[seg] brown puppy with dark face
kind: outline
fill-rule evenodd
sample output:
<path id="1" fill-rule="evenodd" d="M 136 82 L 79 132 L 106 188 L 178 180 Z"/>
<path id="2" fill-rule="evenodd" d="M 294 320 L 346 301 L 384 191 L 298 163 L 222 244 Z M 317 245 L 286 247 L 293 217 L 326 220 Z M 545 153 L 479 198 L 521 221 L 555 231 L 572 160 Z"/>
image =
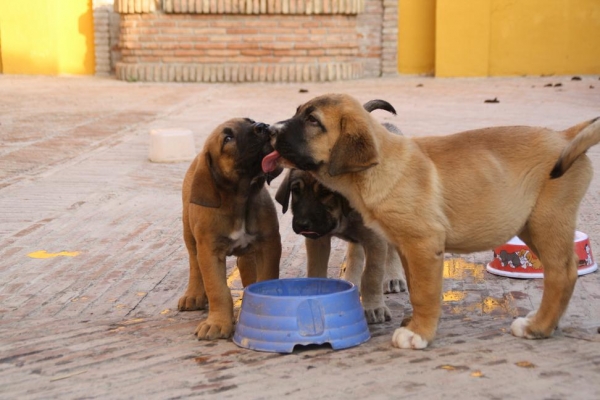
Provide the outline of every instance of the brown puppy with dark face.
<path id="1" fill-rule="evenodd" d="M 347 241 L 346 266 L 342 277 L 359 287 L 366 319 L 368 323 L 381 323 L 391 319 L 391 314 L 384 301 L 383 293 L 406 291 L 406 283 L 403 276 L 402 267 L 398 253 L 393 245 L 389 244 L 382 236 L 365 226 L 359 213 L 350 207 L 347 200 L 339 194 L 331 191 L 321 184 L 308 172 L 291 168 L 280 185 L 275 198 L 282 206 L 282 212 L 286 213 L 290 200 L 293 215 L 292 226 L 295 233 L 304 235 L 307 258 L 307 276 L 327 278 L 327 274 L 332 238 L 337 237 Z"/>
<path id="2" fill-rule="evenodd" d="M 188 287 L 185 294 L 179 299 L 178 310 L 195 310 L 205 308 L 208 300 L 209 308 L 208 317 L 197 326 L 195 333 L 199 339 L 229 338 L 233 331 L 233 303 L 226 279 L 226 256 L 238 255 L 237 264 L 244 287 L 259 280 L 278 279 L 281 248 L 278 220 L 274 204 L 265 187 L 265 181 L 280 174 L 281 168 L 264 175 L 260 167 L 261 159 L 272 150 L 267 131 L 267 125 L 240 118 L 230 120 L 217 127 L 207 138 L 203 149 L 189 167 L 183 182 L 183 235 L 189 255 L 190 272 Z"/>
<path id="3" fill-rule="evenodd" d="M 347 95 L 333 94 L 318 97 L 299 107 L 294 117 L 270 128 L 276 151 L 263 159 L 263 170 L 273 169 L 279 156 L 297 168 L 308 170 L 323 184 L 345 196 L 353 207 L 360 212 L 367 226 L 380 232 L 399 248 L 405 270 L 413 313 L 393 335 L 392 345 L 402 348 L 424 349 L 434 338 L 440 314 L 444 252 L 464 253 L 491 249 L 517 235 L 538 255 L 544 266 L 544 291 L 539 310 L 512 322 L 511 330 L 514 335 L 531 339 L 550 337 L 570 301 L 577 277 L 577 260 L 573 244 L 579 205 L 589 185 L 593 173 L 590 161 L 584 154 L 587 149 L 600 141 L 600 119 L 589 121 L 559 132 L 537 127 L 499 127 L 475 130 L 439 137 L 408 138 L 391 134 L 366 111 L 358 101 Z"/>

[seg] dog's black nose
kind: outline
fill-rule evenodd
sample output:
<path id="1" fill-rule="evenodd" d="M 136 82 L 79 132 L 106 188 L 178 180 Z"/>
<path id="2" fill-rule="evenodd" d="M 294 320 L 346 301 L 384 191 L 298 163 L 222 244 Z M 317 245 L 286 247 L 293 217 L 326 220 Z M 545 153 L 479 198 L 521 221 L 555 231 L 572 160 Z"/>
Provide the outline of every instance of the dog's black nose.
<path id="1" fill-rule="evenodd" d="M 308 219 L 300 218 L 296 218 L 293 220 L 294 226 L 298 231 L 297 233 L 299 233 L 305 231 L 310 230 L 311 226 L 312 225 L 310 220 Z"/>
<path id="2" fill-rule="evenodd" d="M 254 128 L 255 132 L 261 134 L 266 133 L 269 126 L 269 125 L 264 123 L 258 122 L 260 123 L 255 123 Z"/>

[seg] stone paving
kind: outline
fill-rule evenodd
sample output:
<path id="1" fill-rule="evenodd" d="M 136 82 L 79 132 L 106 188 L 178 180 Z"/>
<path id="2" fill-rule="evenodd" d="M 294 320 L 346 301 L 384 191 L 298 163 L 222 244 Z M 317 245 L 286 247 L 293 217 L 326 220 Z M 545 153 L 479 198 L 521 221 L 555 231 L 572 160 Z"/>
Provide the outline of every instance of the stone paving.
<path id="1" fill-rule="evenodd" d="M 0 76 L 0 398 L 13 399 L 124 399 L 227 398 L 270 399 L 387 398 L 578 399 L 600 399 L 600 273 L 580 277 L 570 306 L 553 338 L 537 342 L 514 338 L 508 331 L 512 319 L 537 307 L 541 298 L 541 280 L 520 280 L 494 276 L 484 270 L 492 252 L 446 256 L 443 313 L 435 343 L 423 352 L 391 348 L 390 336 L 410 307 L 406 293 L 385 295 L 394 320 L 370 327 L 372 338 L 360 346 L 336 352 L 325 346 L 299 349 L 289 356 L 241 349 L 229 340 L 198 342 L 192 332 L 206 312 L 177 312 L 176 305 L 187 284 L 187 257 L 181 234 L 180 186 L 188 163 L 158 164 L 147 161 L 150 129 L 179 127 L 193 130 L 198 151 L 209 132 L 220 122 L 234 116 L 247 116 L 270 123 L 290 117 L 300 103 L 326 92 L 347 92 L 364 102 L 379 97 L 392 103 L 398 111 L 397 118 L 376 110 L 377 118 L 397 124 L 407 136 L 441 135 L 482 126 L 528 124 L 561 129 L 600 115 L 600 81 L 598 76 L 505 78 L 483 79 L 443 79 L 402 77 L 328 83 L 280 84 L 148 84 L 120 82 L 110 78 Z M 290 214 L 280 215 L 283 250 L 281 277 L 305 277 L 304 240 L 292 232 Z M 593 249 L 600 253 L 600 178 L 597 174 L 582 204 L 578 229 L 590 235 Z M 344 258 L 345 244 L 336 240 L 330 264 L 330 277 L 337 277 Z M 228 261 L 229 283 L 238 308 L 242 288 L 232 259 Z M 600 146 L 588 151 L 596 170 L 600 172 Z M 274 194 L 280 182 L 279 177 L 269 189 Z M 483 102 L 496 98 L 498 103 Z"/>

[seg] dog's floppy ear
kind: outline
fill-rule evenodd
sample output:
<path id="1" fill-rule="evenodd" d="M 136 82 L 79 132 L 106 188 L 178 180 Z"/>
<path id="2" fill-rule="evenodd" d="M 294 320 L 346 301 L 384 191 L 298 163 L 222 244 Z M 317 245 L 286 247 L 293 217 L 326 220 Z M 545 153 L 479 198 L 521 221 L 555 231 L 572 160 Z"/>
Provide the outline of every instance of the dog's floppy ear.
<path id="1" fill-rule="evenodd" d="M 205 156 L 204 165 L 200 161 L 198 164 L 195 171 L 192 183 L 191 190 L 190 202 L 201 206 L 213 208 L 219 208 L 221 205 L 221 198 L 213 175 L 214 171 L 213 170 L 212 159 L 208 151 Z"/>
<path id="2" fill-rule="evenodd" d="M 291 179 L 292 169 L 290 169 L 276 192 L 275 199 L 278 203 L 282 205 L 282 213 L 284 214 L 287 212 L 289 204 L 291 191 Z"/>
<path id="3" fill-rule="evenodd" d="M 333 147 L 331 153 L 328 171 L 331 176 L 334 176 L 346 173 L 362 171 L 378 164 L 378 154 L 374 141 L 369 132 L 369 128 L 363 119 L 357 116 L 344 116 L 341 121 L 340 131 L 340 135 Z"/>

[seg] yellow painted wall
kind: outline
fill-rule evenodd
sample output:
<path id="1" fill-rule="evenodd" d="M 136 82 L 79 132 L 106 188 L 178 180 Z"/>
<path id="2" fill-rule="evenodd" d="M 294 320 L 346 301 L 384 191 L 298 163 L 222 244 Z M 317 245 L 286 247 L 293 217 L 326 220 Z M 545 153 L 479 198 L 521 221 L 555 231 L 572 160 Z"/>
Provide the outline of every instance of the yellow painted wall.
<path id="1" fill-rule="evenodd" d="M 0 5 L 0 44 L 2 72 L 10 74 L 43 74 L 47 75 L 68 74 L 94 74 L 94 38 L 92 4 L 92 0 L 27 0 L 11 1 L 1 0 Z"/>
<path id="2" fill-rule="evenodd" d="M 434 72 L 435 62 L 435 8 L 436 0 L 399 0 L 398 11 L 398 69 L 400 73 L 413 74 L 430 74 Z"/>
<path id="3" fill-rule="evenodd" d="M 530 0 L 508 3 L 507 0 L 492 0 L 491 13 L 490 59 L 489 68 L 490 75 L 553 74 L 571 74 L 575 73 L 586 74 L 600 73 L 600 0 Z"/>
<path id="4" fill-rule="evenodd" d="M 435 37 L 433 47 L 435 76 L 492 76 L 558 74 L 600 74 L 600 0 L 399 0 L 398 70 L 402 73 L 428 73 L 427 68 L 420 68 L 422 57 L 415 49 L 430 49 L 432 45 L 426 33 L 413 34 L 410 29 L 428 29 Z M 420 7 L 420 14 L 414 11 L 402 13 L 405 7 Z M 424 11 L 433 7 L 435 11 L 433 15 Z M 425 22 L 421 21 L 423 14 L 430 18 Z M 411 50 L 403 52 L 403 47 Z"/>
<path id="5" fill-rule="evenodd" d="M 489 71 L 490 35 L 490 0 L 437 0 L 436 20 L 435 76 L 487 76 Z"/>

